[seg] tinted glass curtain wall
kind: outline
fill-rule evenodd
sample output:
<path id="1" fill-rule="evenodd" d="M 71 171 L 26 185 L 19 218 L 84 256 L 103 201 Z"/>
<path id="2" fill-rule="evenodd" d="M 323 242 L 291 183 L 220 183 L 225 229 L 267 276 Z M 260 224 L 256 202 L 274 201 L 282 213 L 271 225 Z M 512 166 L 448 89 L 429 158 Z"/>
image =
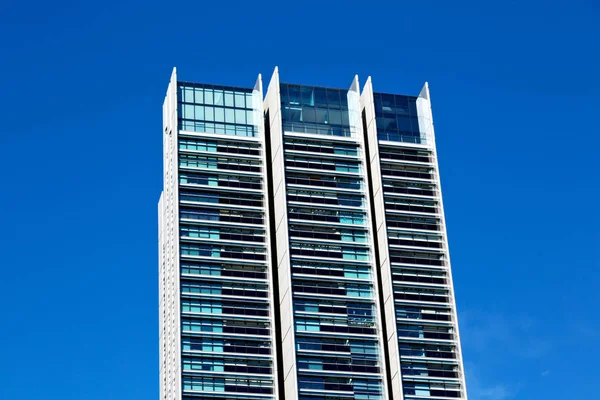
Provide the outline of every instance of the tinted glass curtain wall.
<path id="1" fill-rule="evenodd" d="M 178 81 L 174 69 L 163 108 L 164 186 L 159 203 L 160 391 L 162 400 L 199 399 L 291 399 L 306 400 L 466 398 L 430 107 L 427 86 L 418 97 L 374 93 L 369 78 L 361 94 L 356 76 L 348 90 L 282 83 L 276 68 L 264 98 L 260 74 L 254 87 L 243 88 Z"/>

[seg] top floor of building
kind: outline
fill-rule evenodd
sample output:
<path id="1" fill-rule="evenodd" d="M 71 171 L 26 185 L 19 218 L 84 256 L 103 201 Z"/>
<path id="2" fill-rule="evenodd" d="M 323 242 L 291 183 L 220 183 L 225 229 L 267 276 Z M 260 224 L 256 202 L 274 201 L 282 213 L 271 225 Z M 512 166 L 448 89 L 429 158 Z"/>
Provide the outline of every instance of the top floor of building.
<path id="1" fill-rule="evenodd" d="M 204 132 L 249 138 L 262 136 L 265 114 L 276 115 L 281 119 L 282 131 L 338 137 L 352 137 L 364 128 L 364 117 L 375 120 L 378 140 L 411 144 L 421 147 L 434 147 L 429 89 L 426 82 L 418 95 L 393 94 L 376 91 L 369 76 L 360 91 L 358 76 L 354 77 L 349 89 L 316 86 L 281 82 L 276 68 L 265 91 L 259 74 L 254 86 L 240 87 L 191 82 L 179 80 L 174 68 L 169 90 L 176 96 L 176 122 L 178 131 Z M 270 93 L 278 99 L 267 106 L 264 98 Z"/>

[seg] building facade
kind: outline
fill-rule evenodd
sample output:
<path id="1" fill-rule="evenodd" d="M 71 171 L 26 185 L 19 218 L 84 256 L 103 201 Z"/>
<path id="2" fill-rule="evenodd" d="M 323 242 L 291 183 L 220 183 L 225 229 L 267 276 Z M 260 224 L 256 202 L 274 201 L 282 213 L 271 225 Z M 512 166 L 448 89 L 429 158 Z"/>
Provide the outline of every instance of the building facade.
<path id="1" fill-rule="evenodd" d="M 371 192 L 383 298 L 390 375 L 393 398 L 411 400 L 426 398 L 466 398 L 466 391 L 454 296 L 431 109 L 427 83 L 418 97 L 373 92 L 372 82 L 369 77 L 361 95 L 361 106 L 369 159 Z"/>
<path id="2" fill-rule="evenodd" d="M 164 190 L 159 204 L 160 232 L 161 399 L 193 399 L 199 394 L 205 399 L 246 399 L 269 400 L 276 397 L 277 392 L 273 285 L 272 287 L 269 223 L 265 162 L 265 143 L 262 104 L 262 84 L 259 76 L 255 88 L 239 88 L 200 84 L 177 81 L 175 70 L 168 89 L 164 110 Z"/>
<path id="3" fill-rule="evenodd" d="M 369 77 L 361 94 L 356 76 L 347 90 L 281 83 L 276 68 L 264 97 L 260 75 L 254 87 L 240 88 L 178 81 L 174 69 L 163 108 L 164 186 L 159 205 L 160 392 L 162 400 L 221 399 L 367 400 L 466 399 L 466 395 L 428 89 L 416 97 L 374 93 Z"/>

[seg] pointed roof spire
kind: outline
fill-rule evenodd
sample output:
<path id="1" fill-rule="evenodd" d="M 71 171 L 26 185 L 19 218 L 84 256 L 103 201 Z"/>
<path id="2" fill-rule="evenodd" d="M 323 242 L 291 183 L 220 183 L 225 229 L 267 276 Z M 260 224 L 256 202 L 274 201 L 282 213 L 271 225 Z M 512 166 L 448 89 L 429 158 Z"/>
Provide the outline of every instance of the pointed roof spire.
<path id="1" fill-rule="evenodd" d="M 356 93 L 360 93 L 360 90 L 358 76 L 357 74 L 355 75 L 349 90 L 351 91 L 355 91 Z"/>
<path id="2" fill-rule="evenodd" d="M 259 73 L 257 79 L 255 83 L 254 90 L 256 90 L 260 92 L 262 95 L 263 89 L 262 76 L 263 75 Z"/>
<path id="3" fill-rule="evenodd" d="M 428 82 L 425 82 L 425 83 L 418 97 L 425 98 L 423 99 L 430 100 L 430 96 Z"/>

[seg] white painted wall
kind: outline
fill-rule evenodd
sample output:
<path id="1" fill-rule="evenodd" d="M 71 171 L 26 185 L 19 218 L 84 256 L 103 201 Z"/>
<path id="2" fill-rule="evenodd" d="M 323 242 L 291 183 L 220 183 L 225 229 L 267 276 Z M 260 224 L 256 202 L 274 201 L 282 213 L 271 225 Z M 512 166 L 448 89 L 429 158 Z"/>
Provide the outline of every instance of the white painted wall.
<path id="1" fill-rule="evenodd" d="M 276 324 L 275 315 L 275 309 L 273 269 L 272 256 L 270 224 L 271 215 L 272 211 L 269 206 L 268 179 L 267 162 L 271 162 L 267 158 L 265 129 L 264 122 L 264 112 L 262 76 L 259 74 L 253 90 L 253 103 L 258 106 L 254 116 L 254 121 L 258 125 L 259 139 L 261 143 L 262 172 L 263 182 L 262 188 L 264 197 L 265 207 L 265 223 L 266 251 L 269 288 L 268 293 L 270 315 L 271 333 L 271 342 L 272 346 L 271 350 L 272 364 L 274 383 L 273 392 L 276 399 L 278 398 L 278 379 L 277 348 L 276 333 L 279 328 Z"/>
<path id="2" fill-rule="evenodd" d="M 180 310 L 179 301 L 180 297 L 179 266 L 179 218 L 178 195 L 178 154 L 177 79 L 176 70 L 174 67 L 163 106 L 163 190 L 159 204 L 159 259 L 160 329 L 161 366 L 160 389 L 161 400 L 181 400 L 181 353 Z"/>
<path id="3" fill-rule="evenodd" d="M 275 219 L 277 251 L 277 268 L 279 280 L 279 294 L 282 340 L 282 352 L 281 356 L 283 360 L 284 390 L 286 400 L 294 400 L 298 398 L 295 341 L 295 332 L 293 318 L 293 305 L 289 245 L 286 188 L 284 173 L 284 158 L 280 92 L 278 68 L 275 68 L 266 93 L 264 104 L 265 110 L 269 112 L 270 133 L 273 179 L 274 207 L 272 212 Z"/>

